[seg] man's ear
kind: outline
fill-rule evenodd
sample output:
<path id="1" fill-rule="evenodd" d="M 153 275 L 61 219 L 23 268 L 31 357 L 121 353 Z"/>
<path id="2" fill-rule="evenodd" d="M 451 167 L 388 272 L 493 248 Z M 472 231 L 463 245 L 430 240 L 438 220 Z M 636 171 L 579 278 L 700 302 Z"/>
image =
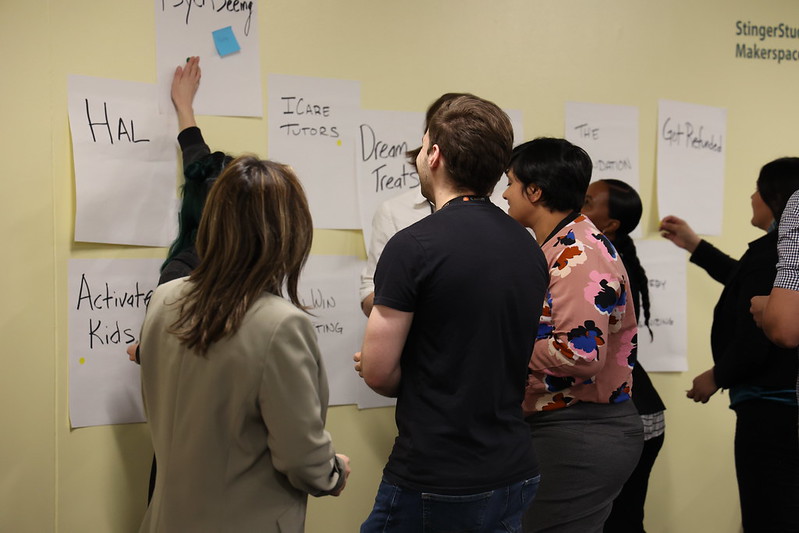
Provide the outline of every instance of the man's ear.
<path id="1" fill-rule="evenodd" d="M 430 149 L 426 155 L 428 159 L 428 164 L 431 169 L 435 169 L 441 164 L 442 160 L 442 155 L 439 146 L 435 143 Z"/>

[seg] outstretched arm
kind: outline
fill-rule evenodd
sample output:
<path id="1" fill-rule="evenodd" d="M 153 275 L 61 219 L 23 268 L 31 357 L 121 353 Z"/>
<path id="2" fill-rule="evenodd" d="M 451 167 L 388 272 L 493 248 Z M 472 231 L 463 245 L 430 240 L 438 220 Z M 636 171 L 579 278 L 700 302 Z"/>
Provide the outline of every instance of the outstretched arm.
<path id="1" fill-rule="evenodd" d="M 196 125 L 193 107 L 193 99 L 198 89 L 201 77 L 201 70 L 199 66 L 199 56 L 192 56 L 187 61 L 186 65 L 177 67 L 173 79 L 171 90 L 171 97 L 177 113 L 178 118 L 179 132 Z"/>
<path id="2" fill-rule="evenodd" d="M 665 216 L 661 221 L 659 228 L 662 236 L 670 240 L 677 246 L 686 250 L 691 253 L 695 251 L 698 245 L 701 240 L 698 236 L 686 221 L 673 215 Z"/>
<path id="3" fill-rule="evenodd" d="M 686 221 L 678 217 L 670 215 L 663 218 L 660 223 L 659 229 L 662 236 L 671 241 L 677 246 L 691 252 L 690 261 L 708 272 L 711 277 L 722 284 L 726 284 L 733 270 L 737 265 L 737 261 L 716 248 L 707 241 L 700 238 Z"/>

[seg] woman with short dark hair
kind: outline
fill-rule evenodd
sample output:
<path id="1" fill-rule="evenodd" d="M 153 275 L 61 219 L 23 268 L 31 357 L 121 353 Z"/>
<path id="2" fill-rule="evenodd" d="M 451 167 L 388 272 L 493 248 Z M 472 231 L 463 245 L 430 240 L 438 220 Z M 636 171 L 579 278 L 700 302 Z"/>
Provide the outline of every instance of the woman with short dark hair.
<path id="1" fill-rule="evenodd" d="M 541 479 L 539 490 L 524 518 L 525 532 L 600 533 L 613 501 L 637 463 L 644 442 L 641 419 L 630 399 L 632 382 L 631 373 L 635 358 L 637 327 L 626 270 L 612 243 L 580 212 L 593 168 L 587 152 L 563 139 L 539 138 L 514 148 L 507 174 L 510 181 L 504 195 L 509 204 L 509 215 L 533 231 L 546 257 L 551 278 L 542 311 L 531 318 L 531 325 L 538 321 L 538 335 L 529 364 L 527 387 L 523 405 L 540 465 Z"/>

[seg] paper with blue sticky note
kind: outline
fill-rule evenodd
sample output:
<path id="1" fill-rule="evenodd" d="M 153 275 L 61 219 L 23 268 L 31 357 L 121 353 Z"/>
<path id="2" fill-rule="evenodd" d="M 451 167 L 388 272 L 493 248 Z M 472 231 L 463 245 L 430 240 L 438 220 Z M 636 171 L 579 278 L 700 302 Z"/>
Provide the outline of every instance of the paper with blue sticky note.
<path id="1" fill-rule="evenodd" d="M 158 75 L 158 106 L 161 113 L 174 115 L 174 106 L 169 95 L 176 66 L 187 57 L 200 55 L 203 74 L 202 87 L 195 96 L 193 107 L 197 115 L 256 117 L 264 116 L 263 86 L 259 28 L 258 1 L 226 0 L 212 1 L 189 0 L 167 1 L 156 0 L 154 4 L 156 28 L 156 64 Z M 233 29 L 227 36 L 229 41 L 236 44 L 226 56 L 227 48 L 221 48 L 213 32 L 229 26 Z M 193 6 L 188 17 L 186 9 L 188 5 Z M 231 86 L 230 79 L 236 80 L 236 84 Z M 232 10 L 219 9 L 223 5 Z"/>
<path id="2" fill-rule="evenodd" d="M 238 42 L 234 34 L 231 25 L 212 32 L 215 46 L 221 58 L 239 51 L 240 47 Z"/>

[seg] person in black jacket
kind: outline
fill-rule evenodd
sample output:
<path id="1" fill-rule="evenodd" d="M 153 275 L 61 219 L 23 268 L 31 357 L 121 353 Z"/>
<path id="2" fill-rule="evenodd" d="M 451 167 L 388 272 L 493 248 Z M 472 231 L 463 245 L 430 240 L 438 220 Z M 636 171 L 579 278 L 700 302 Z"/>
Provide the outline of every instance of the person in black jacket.
<path id="1" fill-rule="evenodd" d="M 200 263 L 194 246 L 201 216 L 208 192 L 216 179 L 233 158 L 222 152 L 211 152 L 196 124 L 193 106 L 193 100 L 200 83 L 201 73 L 198 56 L 189 57 L 185 66 L 176 67 L 171 90 L 172 100 L 177 113 L 179 130 L 178 141 L 181 148 L 185 180 L 182 190 L 182 201 L 179 216 L 179 228 L 177 237 L 170 247 L 166 259 L 162 265 L 159 285 L 178 278 L 187 276 Z"/>
<path id="2" fill-rule="evenodd" d="M 774 229 L 789 197 L 799 186 L 799 165 L 785 158 L 773 161 L 762 168 L 752 198 L 752 225 L 767 231 L 766 235 L 750 243 L 747 250 L 739 260 L 731 258 L 698 236 L 685 221 L 674 216 L 667 216 L 660 223 L 663 236 L 692 253 L 690 261 L 705 269 L 716 280 L 724 284 L 724 289 L 715 308 L 711 333 L 711 344 L 714 366 L 695 378 L 687 396 L 697 402 L 706 403 L 719 388 L 729 389 L 731 407 L 736 413 L 735 460 L 744 532 L 799 532 L 799 441 L 796 430 L 797 404 L 794 387 L 797 375 L 797 361 L 794 351 L 774 345 L 756 325 L 749 311 L 751 297 L 769 293 L 776 274 L 777 254 L 777 233 Z"/>
<path id="3" fill-rule="evenodd" d="M 161 267 L 158 285 L 189 275 L 200 262 L 194 246 L 201 216 L 208 192 L 216 179 L 233 158 L 222 152 L 211 152 L 196 124 L 193 106 L 193 100 L 199 86 L 201 75 L 198 56 L 191 56 L 184 65 L 176 68 L 171 89 L 171 96 L 177 114 L 179 130 L 177 139 L 181 149 L 185 180 L 182 189 L 181 207 L 178 216 L 178 234 L 168 250 L 167 256 Z M 139 362 L 138 343 L 128 345 L 127 352 L 131 361 Z"/>
<path id="4" fill-rule="evenodd" d="M 618 252 L 627 271 L 636 317 L 643 311 L 644 323 L 651 337 L 652 333 L 649 327 L 650 307 L 647 275 L 637 256 L 637 251 L 630 234 L 639 224 L 643 209 L 640 195 L 628 184 L 616 179 L 603 179 L 591 183 L 587 189 L 585 203 L 582 211 L 612 243 Z M 604 525 L 604 531 L 615 533 L 644 533 L 644 509 L 650 473 L 665 439 L 665 406 L 640 362 L 636 361 L 633 370 L 633 402 L 641 417 L 644 427 L 644 445 L 641 456 L 635 469 L 614 501 L 611 513 Z"/>

